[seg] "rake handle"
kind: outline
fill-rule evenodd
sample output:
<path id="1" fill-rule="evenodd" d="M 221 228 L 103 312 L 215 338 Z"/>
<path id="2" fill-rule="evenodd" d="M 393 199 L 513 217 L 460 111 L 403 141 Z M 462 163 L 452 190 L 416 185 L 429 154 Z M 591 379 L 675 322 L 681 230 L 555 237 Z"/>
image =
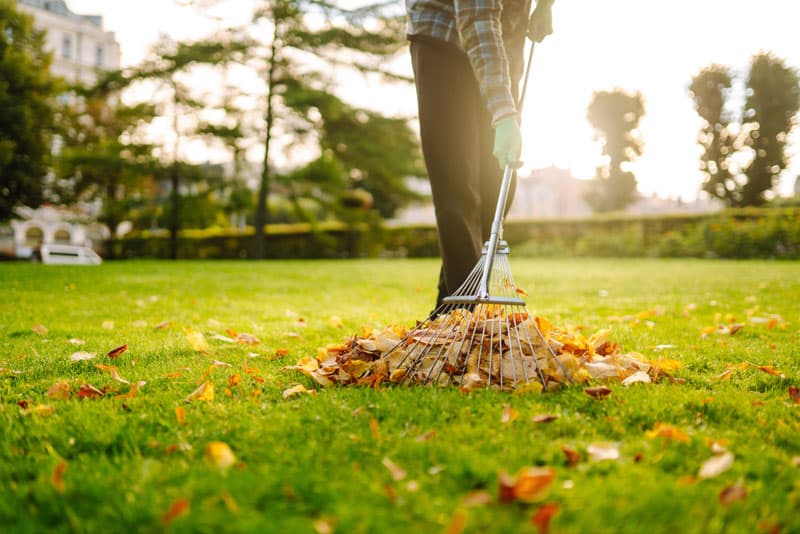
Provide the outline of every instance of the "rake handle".
<path id="1" fill-rule="evenodd" d="M 515 168 L 510 164 L 506 164 L 500 187 L 496 209 L 487 246 L 487 256 L 485 261 L 478 294 L 479 299 L 485 300 L 490 297 L 488 288 L 491 280 L 491 273 L 499 242 L 502 238 L 503 226 L 503 220 L 508 200 L 508 195 Z M 524 78 L 523 88 L 518 101 L 517 111 L 519 123 L 522 124 L 522 110 L 528 88 L 529 78 L 535 43 L 532 41 L 528 57 Z"/>

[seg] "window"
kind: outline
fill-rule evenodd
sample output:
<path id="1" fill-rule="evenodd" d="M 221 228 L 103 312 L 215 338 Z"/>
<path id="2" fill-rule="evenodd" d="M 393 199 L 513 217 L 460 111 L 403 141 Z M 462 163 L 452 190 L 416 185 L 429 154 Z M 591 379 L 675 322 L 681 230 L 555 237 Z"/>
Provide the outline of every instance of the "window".
<path id="1" fill-rule="evenodd" d="M 62 57 L 65 59 L 72 59 L 72 40 L 70 35 L 64 35 L 62 41 Z"/>
<path id="2" fill-rule="evenodd" d="M 103 45 L 99 45 L 96 47 L 95 56 L 95 66 L 98 67 L 103 67 L 104 61 L 104 49 Z"/>

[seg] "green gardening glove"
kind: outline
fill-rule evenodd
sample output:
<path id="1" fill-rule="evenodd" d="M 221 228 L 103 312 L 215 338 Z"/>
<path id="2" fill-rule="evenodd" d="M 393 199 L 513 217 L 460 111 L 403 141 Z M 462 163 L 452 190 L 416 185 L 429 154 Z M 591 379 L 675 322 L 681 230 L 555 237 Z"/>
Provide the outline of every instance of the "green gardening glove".
<path id="1" fill-rule="evenodd" d="M 495 131 L 493 154 L 498 161 L 500 167 L 504 170 L 507 165 L 517 168 L 521 166 L 520 158 L 522 138 L 520 126 L 515 116 L 509 116 L 497 122 L 494 127 Z"/>

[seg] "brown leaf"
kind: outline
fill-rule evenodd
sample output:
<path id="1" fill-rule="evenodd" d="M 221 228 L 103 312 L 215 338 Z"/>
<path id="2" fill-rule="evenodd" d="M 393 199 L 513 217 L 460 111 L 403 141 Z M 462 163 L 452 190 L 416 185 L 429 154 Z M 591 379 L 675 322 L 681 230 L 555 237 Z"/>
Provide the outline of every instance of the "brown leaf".
<path id="1" fill-rule="evenodd" d="M 773 376 L 777 376 L 782 378 L 786 378 L 785 377 L 784 373 L 779 370 L 774 368 L 771 364 L 767 366 L 760 366 L 757 368 L 763 372 L 764 372 Z"/>
<path id="2" fill-rule="evenodd" d="M 499 476 L 499 500 L 502 502 L 511 502 L 515 501 L 530 502 L 534 502 L 540 499 L 544 495 L 556 478 L 556 471 L 552 468 L 543 468 L 527 467 L 521 469 L 513 479 L 505 472 L 501 472 Z"/>
<path id="3" fill-rule="evenodd" d="M 474 490 L 465 496 L 462 502 L 463 505 L 467 507 L 474 506 L 485 506 L 491 504 L 493 498 L 490 493 L 484 490 Z"/>
<path id="4" fill-rule="evenodd" d="M 609 396 L 612 392 L 612 390 L 605 386 L 599 386 L 586 388 L 583 390 L 586 394 L 596 399 L 602 400 Z"/>
<path id="5" fill-rule="evenodd" d="M 562 452 L 565 456 L 567 460 L 569 466 L 573 466 L 577 464 L 580 460 L 580 454 L 575 450 L 571 448 L 565 446 L 561 446 L 560 448 Z"/>
<path id="6" fill-rule="evenodd" d="M 161 521 L 162 525 L 166 526 L 172 523 L 176 518 L 189 512 L 190 508 L 190 503 L 188 499 L 182 498 L 175 500 L 165 514 L 162 516 Z"/>
<path id="7" fill-rule="evenodd" d="M 45 336 L 49 333 L 48 329 L 44 325 L 37 323 L 31 328 L 33 332 L 41 336 Z"/>
<path id="8" fill-rule="evenodd" d="M 105 393 L 97 388 L 89 384 L 82 384 L 77 392 L 77 396 L 81 398 L 96 399 L 102 397 Z"/>
<path id="9" fill-rule="evenodd" d="M 128 349 L 128 344 L 124 344 L 120 346 L 113 349 L 107 353 L 107 356 L 112 359 L 116 359 L 118 357 Z"/>
<path id="10" fill-rule="evenodd" d="M 172 321 L 166 320 L 158 324 L 153 328 L 156 330 L 163 330 L 172 326 Z"/>
<path id="11" fill-rule="evenodd" d="M 396 464 L 386 457 L 382 459 L 382 464 L 388 469 L 393 480 L 400 481 L 406 478 L 407 472 L 401 468 Z"/>
<path id="12" fill-rule="evenodd" d="M 418 443 L 424 442 L 429 440 L 436 436 L 436 432 L 435 430 L 431 430 L 415 438 L 415 442 Z"/>
<path id="13" fill-rule="evenodd" d="M 788 389 L 789 396 L 791 401 L 795 404 L 800 404 L 800 390 L 798 387 L 794 386 L 790 386 Z"/>
<path id="14" fill-rule="evenodd" d="M 55 489 L 59 494 L 63 494 L 66 490 L 66 486 L 64 481 L 63 476 L 67 469 L 67 463 L 62 460 L 55 467 L 51 476 L 51 481 Z"/>
<path id="15" fill-rule="evenodd" d="M 532 417 L 532 422 L 539 424 L 548 423 L 552 422 L 558 419 L 559 417 L 558 415 L 550 414 L 539 414 Z"/>
<path id="16" fill-rule="evenodd" d="M 29 407 L 29 402 L 25 400 L 21 400 L 17 402 L 18 406 L 23 410 L 27 410 Z"/>
<path id="17" fill-rule="evenodd" d="M 48 390 L 46 394 L 47 397 L 57 400 L 65 400 L 71 398 L 71 387 L 69 383 L 65 381 L 60 381 L 53 384 Z"/>
<path id="18" fill-rule="evenodd" d="M 718 497 L 720 504 L 724 506 L 728 506 L 737 501 L 741 501 L 746 500 L 748 494 L 746 489 L 744 487 L 737 485 L 725 487 L 721 492 Z"/>
<path id="19" fill-rule="evenodd" d="M 539 507 L 535 513 L 531 516 L 531 522 L 537 529 L 540 534 L 547 534 L 549 531 L 549 526 L 552 519 L 559 511 L 559 503 L 546 503 Z"/>

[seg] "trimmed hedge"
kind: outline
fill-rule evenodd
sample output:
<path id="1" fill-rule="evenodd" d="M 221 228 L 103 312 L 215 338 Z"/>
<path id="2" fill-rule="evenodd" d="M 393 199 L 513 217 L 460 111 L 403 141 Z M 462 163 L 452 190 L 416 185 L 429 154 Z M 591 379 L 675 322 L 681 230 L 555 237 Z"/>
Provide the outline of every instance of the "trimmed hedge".
<path id="1" fill-rule="evenodd" d="M 712 214 L 641 217 L 614 215 L 572 220 L 509 221 L 505 226 L 505 237 L 512 245 L 512 252 L 519 256 L 697 257 L 718 258 L 800 258 L 800 208 L 728 210 Z M 439 254 L 436 229 L 428 226 L 385 228 L 348 227 L 340 224 L 326 224 L 313 229 L 308 225 L 277 225 L 268 227 L 266 249 L 270 259 L 396 256 L 405 257 L 433 257 Z M 178 257 L 183 258 L 209 258 L 244 259 L 252 256 L 253 230 L 189 230 L 180 234 Z M 170 241 L 166 232 L 145 233 L 120 239 L 114 243 L 115 258 L 149 257 L 168 258 Z"/>

